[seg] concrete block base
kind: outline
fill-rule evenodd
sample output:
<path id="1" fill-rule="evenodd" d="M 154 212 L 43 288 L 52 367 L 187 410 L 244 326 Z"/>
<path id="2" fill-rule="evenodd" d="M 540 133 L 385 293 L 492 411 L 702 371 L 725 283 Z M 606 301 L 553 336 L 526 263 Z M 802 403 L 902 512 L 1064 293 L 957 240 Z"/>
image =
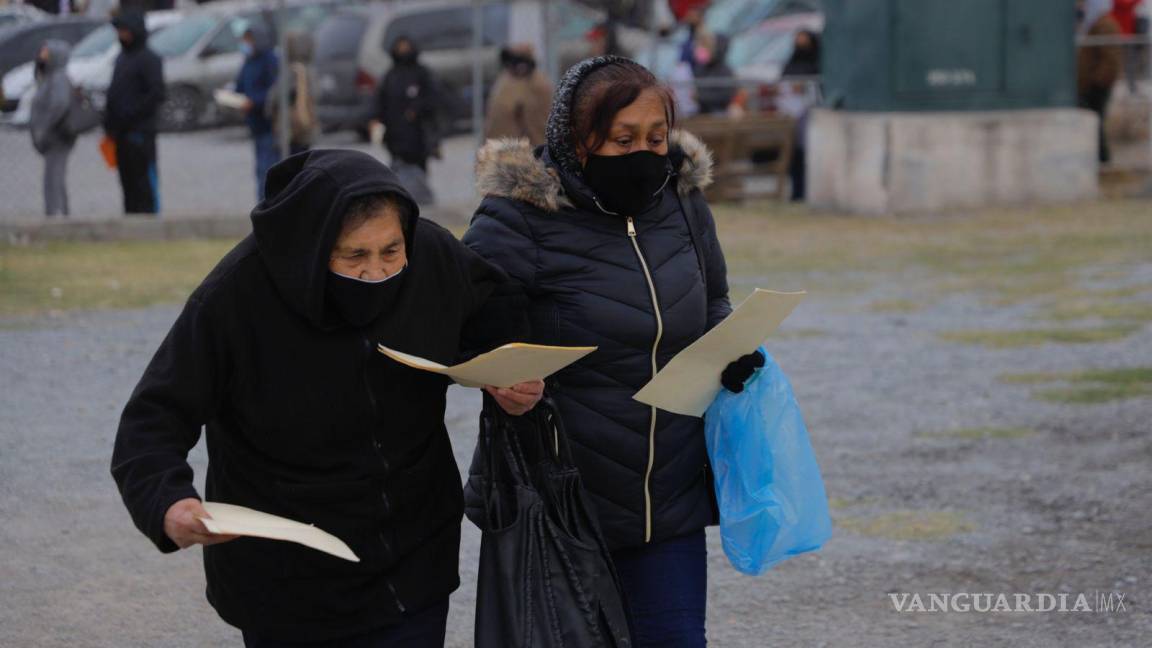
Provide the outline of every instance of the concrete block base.
<path id="1" fill-rule="evenodd" d="M 1012 111 L 925 113 L 855 113 L 817 109 L 810 118 L 807 137 L 807 175 L 809 203 L 821 208 L 863 213 L 885 213 L 1081 201 L 1098 197 L 1097 118 L 1093 112 L 1075 109 L 1044 109 Z"/>

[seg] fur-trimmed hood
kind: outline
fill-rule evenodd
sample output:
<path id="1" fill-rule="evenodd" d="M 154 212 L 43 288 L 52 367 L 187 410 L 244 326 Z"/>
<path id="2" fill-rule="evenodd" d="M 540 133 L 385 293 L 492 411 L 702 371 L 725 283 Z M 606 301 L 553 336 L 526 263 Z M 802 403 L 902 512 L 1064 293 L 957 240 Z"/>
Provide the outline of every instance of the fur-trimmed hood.
<path id="1" fill-rule="evenodd" d="M 476 185 L 480 195 L 503 197 L 523 201 L 547 212 L 555 212 L 573 205 L 566 196 L 558 167 L 549 161 L 544 150 L 533 151 L 526 139 L 502 138 L 489 140 L 477 153 Z M 669 156 L 676 171 L 676 183 L 679 194 L 686 195 L 695 189 L 704 189 L 712 183 L 713 163 L 712 153 L 701 140 L 689 132 L 677 129 L 671 132 L 669 138 Z"/>

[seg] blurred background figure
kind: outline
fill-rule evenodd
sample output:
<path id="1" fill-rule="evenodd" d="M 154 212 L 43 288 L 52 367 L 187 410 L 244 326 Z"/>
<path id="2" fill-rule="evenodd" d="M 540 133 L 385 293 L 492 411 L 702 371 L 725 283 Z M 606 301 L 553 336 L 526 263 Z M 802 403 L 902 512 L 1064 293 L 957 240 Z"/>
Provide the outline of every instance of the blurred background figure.
<path id="1" fill-rule="evenodd" d="M 794 136 L 792 156 L 789 165 L 789 172 L 791 183 L 791 200 L 797 203 L 806 199 L 806 136 L 809 111 L 818 104 L 819 94 L 810 80 L 801 82 L 782 84 L 779 105 L 781 111 L 796 119 L 796 128 Z M 820 50 L 820 36 L 811 30 L 799 30 L 795 36 L 792 54 L 782 70 L 782 76 L 786 81 L 788 77 L 818 77 L 821 73 Z"/>
<path id="2" fill-rule="evenodd" d="M 307 33 L 293 32 L 286 36 L 286 56 L 289 63 L 288 88 L 289 124 L 289 154 L 292 155 L 309 150 L 314 143 L 318 130 L 318 120 L 316 114 L 312 65 L 314 48 L 313 38 Z M 274 133 L 279 134 L 280 123 L 278 118 L 279 98 L 279 87 L 272 87 L 267 101 L 266 116 L 272 123 Z"/>
<path id="3" fill-rule="evenodd" d="M 274 50 L 273 38 L 268 29 L 261 23 L 254 23 L 244 32 L 241 47 L 245 59 L 235 83 L 237 93 L 244 95 L 248 101 L 245 111 L 245 119 L 254 144 L 257 202 L 263 198 L 266 172 L 281 158 L 266 104 L 271 90 L 276 82 L 279 71 L 279 59 Z"/>
<path id="4" fill-rule="evenodd" d="M 1145 0 L 1113 0 L 1112 15 L 1116 21 L 1122 35 L 1130 37 L 1141 34 L 1140 25 L 1138 25 L 1138 10 Z M 1124 47 L 1124 71 L 1130 94 L 1138 94 L 1138 71 L 1142 63 L 1142 58 L 1146 57 L 1143 48 L 1132 46 Z M 1147 29 L 1146 23 L 1143 29 Z"/>
<path id="5" fill-rule="evenodd" d="M 383 142 L 391 157 L 391 167 L 419 204 L 428 205 L 434 203 L 434 195 L 427 181 L 427 162 L 429 157 L 439 157 L 440 136 L 439 115 L 441 99 L 437 81 L 431 70 L 420 63 L 418 48 L 408 36 L 402 35 L 396 38 L 391 47 L 392 65 L 378 84 L 373 130 L 382 125 L 384 131 Z"/>
<path id="6" fill-rule="evenodd" d="M 736 93 L 735 74 L 726 61 L 730 40 L 726 35 L 705 33 L 700 34 L 693 49 L 693 70 L 698 108 L 700 114 L 724 113 L 728 111 Z"/>
<path id="7" fill-rule="evenodd" d="M 490 92 L 485 125 L 485 138 L 511 137 L 516 138 L 527 138 L 532 148 L 544 143 L 545 128 L 551 105 L 553 86 L 538 68 L 534 50 L 531 44 L 517 44 L 502 49 L 500 53 L 501 70 Z"/>
<path id="8" fill-rule="evenodd" d="M 160 210 L 156 144 L 157 116 L 165 96 L 165 89 L 162 59 L 148 47 L 148 33 L 142 12 L 129 11 L 116 16 L 112 22 L 118 33 L 121 51 L 116 60 L 111 82 L 108 88 L 104 124 L 107 135 L 115 142 L 116 160 L 123 192 L 124 211 L 129 214 L 156 214 Z"/>
<path id="9" fill-rule="evenodd" d="M 1113 87 L 1120 75 L 1122 64 L 1122 54 L 1120 46 L 1088 44 L 1077 49 L 1077 89 L 1079 107 L 1095 111 L 1099 118 L 1098 139 L 1099 143 L 1098 158 L 1101 163 L 1109 163 L 1111 156 L 1105 129 L 1106 115 Z M 1114 36 L 1120 35 L 1120 26 L 1112 15 L 1112 0 L 1077 0 L 1078 34 L 1089 37 Z"/>
<path id="10" fill-rule="evenodd" d="M 75 143 L 75 136 L 66 130 L 64 123 L 67 117 L 73 101 L 73 89 L 66 70 L 71 48 L 65 41 L 49 40 L 44 45 L 36 58 L 36 70 L 37 84 L 33 100 L 29 124 L 33 146 L 44 158 L 43 192 L 46 216 L 67 216 L 69 212 L 66 179 L 67 162 Z"/>

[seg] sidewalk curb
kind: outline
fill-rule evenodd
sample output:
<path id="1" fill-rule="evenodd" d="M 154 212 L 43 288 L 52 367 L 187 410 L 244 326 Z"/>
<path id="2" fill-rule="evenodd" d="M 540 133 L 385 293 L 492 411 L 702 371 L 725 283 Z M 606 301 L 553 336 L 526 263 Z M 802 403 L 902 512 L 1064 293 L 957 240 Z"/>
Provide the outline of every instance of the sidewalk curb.
<path id="1" fill-rule="evenodd" d="M 0 222 L 0 241 L 20 245 L 51 241 L 91 242 L 100 241 L 152 241 L 194 239 L 240 239 L 251 232 L 251 223 L 247 215 L 202 215 L 173 217 L 123 216 L 79 219 L 23 220 Z M 467 225 L 471 212 L 461 207 L 434 206 L 421 209 L 421 216 L 448 228 L 461 228 Z"/>

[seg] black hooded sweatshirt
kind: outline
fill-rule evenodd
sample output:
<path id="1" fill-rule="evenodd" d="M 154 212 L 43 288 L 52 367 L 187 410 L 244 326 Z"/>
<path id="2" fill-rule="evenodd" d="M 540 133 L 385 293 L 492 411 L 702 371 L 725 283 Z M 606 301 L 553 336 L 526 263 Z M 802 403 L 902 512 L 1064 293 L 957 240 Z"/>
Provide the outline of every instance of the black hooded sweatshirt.
<path id="1" fill-rule="evenodd" d="M 136 12 L 127 12 L 113 20 L 113 27 L 130 31 L 133 37 L 131 44 L 122 50 L 115 62 L 112 78 L 107 93 L 104 127 L 109 134 L 115 137 L 131 132 L 155 133 L 157 129 L 157 115 L 165 96 L 162 59 L 147 46 L 148 34 L 143 14 Z"/>
<path id="2" fill-rule="evenodd" d="M 281 640 L 327 640 L 398 622 L 403 614 L 443 599 L 458 586 L 458 550 L 463 507 L 461 483 L 444 422 L 447 378 L 401 366 L 375 351 L 378 343 L 446 364 L 522 336 L 503 273 L 463 246 L 447 230 L 417 217 L 417 207 L 389 170 L 367 154 L 318 150 L 290 157 L 269 171 L 266 199 L 252 211 L 253 233 L 228 253 L 194 292 L 142 377 L 123 413 L 112 460 L 112 473 L 137 527 L 164 553 L 178 549 L 162 530 L 165 512 L 176 500 L 197 496 L 186 457 L 205 424 L 209 459 L 205 499 L 245 506 L 313 524 L 342 538 L 362 560 L 355 564 L 294 544 L 246 537 L 204 549 L 208 599 L 226 622 L 266 638 Z M 363 329 L 345 324 L 325 296 L 329 257 L 350 200 L 385 191 L 399 196 L 412 211 L 408 229 L 408 267 L 392 281 L 403 281 L 388 307 Z"/>

